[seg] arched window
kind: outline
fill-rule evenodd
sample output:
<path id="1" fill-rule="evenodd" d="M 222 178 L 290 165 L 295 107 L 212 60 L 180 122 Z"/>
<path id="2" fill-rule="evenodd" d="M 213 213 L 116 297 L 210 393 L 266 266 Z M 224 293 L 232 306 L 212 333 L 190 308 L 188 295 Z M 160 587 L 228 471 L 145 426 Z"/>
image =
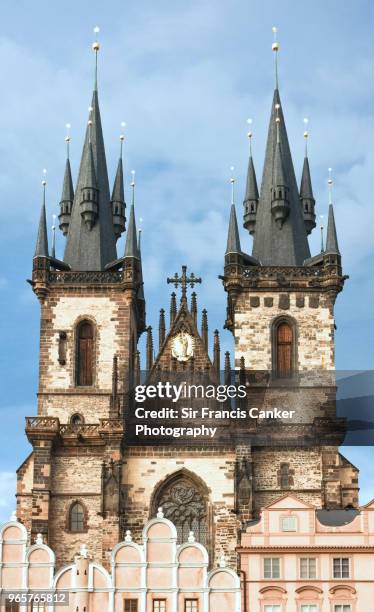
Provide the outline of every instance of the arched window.
<path id="1" fill-rule="evenodd" d="M 289 465 L 287 464 L 281 464 L 280 469 L 280 488 L 283 489 L 288 489 L 290 486 L 290 476 Z"/>
<path id="2" fill-rule="evenodd" d="M 83 506 L 78 502 L 74 502 L 70 509 L 69 516 L 69 530 L 72 532 L 81 532 L 85 531 L 85 515 Z"/>
<path id="3" fill-rule="evenodd" d="M 209 549 L 211 542 L 209 530 L 209 521 L 208 502 L 206 493 L 194 479 L 187 474 L 182 473 L 167 480 L 157 493 L 153 501 L 153 508 L 154 514 L 161 505 L 165 517 L 172 521 L 177 529 L 178 539 L 178 543 L 183 543 L 188 541 L 189 532 L 193 530 L 196 541 L 204 545 Z"/>
<path id="4" fill-rule="evenodd" d="M 82 415 L 78 413 L 76 413 L 72 415 L 70 419 L 70 423 L 73 429 L 77 429 L 82 425 L 84 424 L 84 419 Z"/>
<path id="5" fill-rule="evenodd" d="M 295 328 L 291 321 L 287 321 L 282 319 L 275 323 L 273 330 L 273 369 L 277 378 L 288 378 L 292 376 L 296 368 L 296 353 Z"/>
<path id="6" fill-rule="evenodd" d="M 84 321 L 78 325 L 77 332 L 77 357 L 76 382 L 78 386 L 92 386 L 94 381 L 94 331 L 92 323 Z"/>

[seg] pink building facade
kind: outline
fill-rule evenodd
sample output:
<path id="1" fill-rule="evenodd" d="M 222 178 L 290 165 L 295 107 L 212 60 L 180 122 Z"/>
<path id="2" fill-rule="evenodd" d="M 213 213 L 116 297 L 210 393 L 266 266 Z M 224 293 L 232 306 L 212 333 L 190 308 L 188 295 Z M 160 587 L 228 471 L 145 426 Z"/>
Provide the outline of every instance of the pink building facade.
<path id="1" fill-rule="evenodd" d="M 132 542 L 131 535 L 128 531 L 125 540 L 114 547 L 110 559 L 110 572 L 92 560 L 86 547 L 82 546 L 71 564 L 56 570 L 54 553 L 38 536 L 35 543 L 29 547 L 27 529 L 15 518 L 4 525 L 0 533 L 0 584 L 2 596 L 1 612 L 49 612 L 56 610 L 74 612 L 192 612 L 227 611 L 240 612 L 241 606 L 240 582 L 237 574 L 225 565 L 225 559 L 221 558 L 219 567 L 208 571 L 208 554 L 204 546 L 196 542 L 192 533 L 185 544 L 177 546 L 177 534 L 174 525 L 164 517 L 160 509 L 156 518 L 148 522 L 143 531 L 143 544 Z M 57 602 L 63 601 L 67 593 L 69 604 L 64 606 L 52 603 L 42 604 L 34 600 L 33 604 L 23 603 L 22 594 L 40 591 L 45 592 Z M 17 591 L 22 593 L 15 597 Z"/>
<path id="2" fill-rule="evenodd" d="M 263 509 L 260 520 L 250 522 L 242 538 L 239 550 L 242 587 L 242 612 L 370 612 L 374 610 L 374 501 L 359 510 L 319 510 L 291 495 L 286 495 Z"/>

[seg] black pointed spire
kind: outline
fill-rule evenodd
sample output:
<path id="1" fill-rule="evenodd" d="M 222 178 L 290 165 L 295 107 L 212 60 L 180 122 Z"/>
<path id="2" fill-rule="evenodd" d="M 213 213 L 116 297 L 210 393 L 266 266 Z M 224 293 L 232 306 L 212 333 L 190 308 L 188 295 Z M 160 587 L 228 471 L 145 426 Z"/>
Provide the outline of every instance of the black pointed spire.
<path id="1" fill-rule="evenodd" d="M 175 292 L 172 292 L 171 296 L 170 305 L 170 327 L 171 327 L 175 320 L 177 313 L 176 294 Z"/>
<path id="2" fill-rule="evenodd" d="M 226 255 L 230 253 L 241 253 L 241 249 L 239 233 L 237 220 L 235 206 L 234 204 L 231 205 L 228 235 L 226 253 Z"/>
<path id="3" fill-rule="evenodd" d="M 125 250 L 124 257 L 134 257 L 139 259 L 139 253 L 137 239 L 137 234 L 135 217 L 135 213 L 134 204 L 131 205 L 128 227 L 126 241 L 125 246 Z"/>
<path id="4" fill-rule="evenodd" d="M 71 167 L 69 157 L 67 157 L 66 161 L 64 177 L 63 181 L 62 194 L 60 204 L 59 227 L 65 237 L 67 234 L 70 221 L 72 208 L 74 199 L 74 191 L 71 171 Z"/>
<path id="5" fill-rule="evenodd" d="M 217 380 L 218 383 L 220 380 L 220 346 L 219 331 L 216 329 L 214 332 L 213 354 L 213 364 L 215 369 Z"/>
<path id="6" fill-rule="evenodd" d="M 338 243 L 336 228 L 334 214 L 333 206 L 330 202 L 329 208 L 327 229 L 325 253 L 340 254 Z"/>
<path id="7" fill-rule="evenodd" d="M 260 197 L 257 210 L 253 248 L 252 255 L 264 265 L 275 266 L 280 265 L 299 266 L 303 265 L 304 260 L 310 257 L 310 253 L 302 210 L 300 205 L 299 196 L 281 103 L 278 88 L 274 92 L 268 136 Z M 272 213 L 272 204 L 275 200 L 274 188 L 282 181 L 281 198 L 284 203 L 288 203 L 289 209 L 288 214 L 280 221 L 276 219 L 274 203 Z"/>
<path id="8" fill-rule="evenodd" d="M 103 270 L 106 264 L 117 259 L 115 243 L 115 235 L 113 225 L 106 160 L 97 89 L 93 93 L 89 122 L 86 133 L 82 156 L 70 221 L 64 257 L 64 261 L 70 265 L 72 270 Z M 92 172 L 92 167 L 95 175 L 97 194 L 97 216 L 91 229 L 81 215 L 81 204 L 82 191 L 87 185 L 87 178 Z"/>
<path id="9" fill-rule="evenodd" d="M 124 186 L 123 173 L 122 154 L 119 159 L 112 194 L 111 200 L 113 220 L 114 229 L 117 240 L 125 230 L 125 207 L 126 207 L 124 195 Z"/>
<path id="10" fill-rule="evenodd" d="M 48 237 L 46 216 L 45 195 L 45 188 L 46 184 L 44 179 L 43 184 L 43 195 L 38 231 L 36 245 L 35 250 L 34 257 L 49 257 L 48 242 Z"/>
<path id="11" fill-rule="evenodd" d="M 224 371 L 224 375 L 225 385 L 227 385 L 227 386 L 231 384 L 231 367 L 230 352 L 226 350 L 225 355 Z"/>
<path id="12" fill-rule="evenodd" d="M 165 340 L 166 333 L 165 318 L 165 311 L 162 307 L 160 310 L 159 323 L 159 349 L 160 351 L 162 347 Z"/>
<path id="13" fill-rule="evenodd" d="M 259 197 L 256 175 L 252 155 L 250 153 L 248 167 L 245 198 L 243 203 L 244 207 L 244 227 L 248 230 L 251 235 L 254 233 L 255 229 L 257 209 Z"/>
<path id="14" fill-rule="evenodd" d="M 313 194 L 311 177 L 309 164 L 307 147 L 308 131 L 304 131 L 305 145 L 305 153 L 300 188 L 300 200 L 303 212 L 305 225 L 308 236 L 316 226 L 315 204 L 315 200 Z M 304 123 L 308 124 L 308 119 L 304 119 Z"/>
<path id="15" fill-rule="evenodd" d="M 208 351 L 208 321 L 207 310 L 204 308 L 202 311 L 201 335 L 202 340 L 205 350 Z"/>
<path id="16" fill-rule="evenodd" d="M 80 205 L 82 218 L 88 229 L 91 230 L 95 224 L 98 216 L 98 199 L 99 193 L 97 188 L 97 184 L 95 170 L 92 147 L 91 143 L 89 143 L 88 152 L 88 156 L 82 183 Z"/>
<path id="17" fill-rule="evenodd" d="M 197 299 L 196 292 L 192 292 L 191 297 L 191 304 L 190 311 L 194 319 L 195 323 L 197 322 Z"/>

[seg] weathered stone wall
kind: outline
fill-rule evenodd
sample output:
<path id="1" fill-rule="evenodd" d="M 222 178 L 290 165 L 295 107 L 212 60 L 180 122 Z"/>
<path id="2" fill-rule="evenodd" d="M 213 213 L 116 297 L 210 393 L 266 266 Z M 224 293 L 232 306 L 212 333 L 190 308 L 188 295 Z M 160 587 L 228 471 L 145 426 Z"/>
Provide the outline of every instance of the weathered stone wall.
<path id="1" fill-rule="evenodd" d="M 133 326 L 131 303 L 132 299 L 131 292 L 125 291 L 118 287 L 64 287 L 58 286 L 52 288 L 50 294 L 41 306 L 40 368 L 38 414 L 58 417 L 61 422 L 67 422 L 75 411 L 85 415 L 86 422 L 96 422 L 100 418 L 109 417 L 110 395 L 112 387 L 113 359 L 117 354 L 118 362 L 118 391 L 121 392 L 129 359 L 131 330 Z M 95 353 L 94 386 L 87 388 L 81 388 L 75 384 L 76 361 L 76 325 L 84 319 L 92 320 L 95 331 Z M 65 348 L 66 364 L 59 363 L 59 332 L 66 332 Z"/>
<path id="2" fill-rule="evenodd" d="M 254 508 L 255 514 L 259 514 L 260 509 L 288 491 L 296 495 L 301 499 L 318 507 L 322 507 L 322 496 L 321 492 L 322 480 L 322 467 L 321 450 L 317 448 L 309 448 L 303 449 L 291 447 L 282 449 L 260 448 L 252 449 L 253 469 L 253 486 Z M 280 468 L 283 463 L 288 464 L 290 472 L 290 487 L 282 490 L 280 479 Z"/>
<path id="3" fill-rule="evenodd" d="M 271 370 L 272 366 L 271 339 L 271 330 L 273 321 L 280 316 L 288 316 L 295 320 L 297 328 L 297 338 L 298 366 L 301 371 L 312 369 L 325 369 L 330 370 L 334 368 L 334 318 L 331 303 L 326 295 L 317 293 L 309 294 L 303 294 L 294 292 L 286 293 L 252 293 L 244 292 L 239 295 L 235 305 L 235 354 L 237 367 L 241 356 L 245 358 L 246 367 L 255 370 Z"/>
<path id="4" fill-rule="evenodd" d="M 124 530 L 129 529 L 139 538 L 146 521 L 150 518 L 152 497 L 154 492 L 164 480 L 180 470 L 186 469 L 204 482 L 209 491 L 209 498 L 212 514 L 212 521 L 214 536 L 214 554 L 216 563 L 223 551 L 232 564 L 236 566 L 237 522 L 234 512 L 235 507 L 234 492 L 235 460 L 235 448 L 209 448 L 205 447 L 191 448 L 153 447 L 133 447 L 126 450 L 124 458 L 123 473 L 123 484 L 125 489 Z"/>

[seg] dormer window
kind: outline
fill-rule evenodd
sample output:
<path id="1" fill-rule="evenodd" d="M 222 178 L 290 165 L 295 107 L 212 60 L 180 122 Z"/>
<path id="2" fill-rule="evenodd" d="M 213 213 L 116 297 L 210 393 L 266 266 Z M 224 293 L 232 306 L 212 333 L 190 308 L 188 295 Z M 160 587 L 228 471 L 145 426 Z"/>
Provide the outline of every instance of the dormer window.
<path id="1" fill-rule="evenodd" d="M 281 522 L 281 530 L 287 532 L 295 532 L 297 529 L 297 520 L 295 516 L 289 516 L 287 517 L 282 517 Z"/>

